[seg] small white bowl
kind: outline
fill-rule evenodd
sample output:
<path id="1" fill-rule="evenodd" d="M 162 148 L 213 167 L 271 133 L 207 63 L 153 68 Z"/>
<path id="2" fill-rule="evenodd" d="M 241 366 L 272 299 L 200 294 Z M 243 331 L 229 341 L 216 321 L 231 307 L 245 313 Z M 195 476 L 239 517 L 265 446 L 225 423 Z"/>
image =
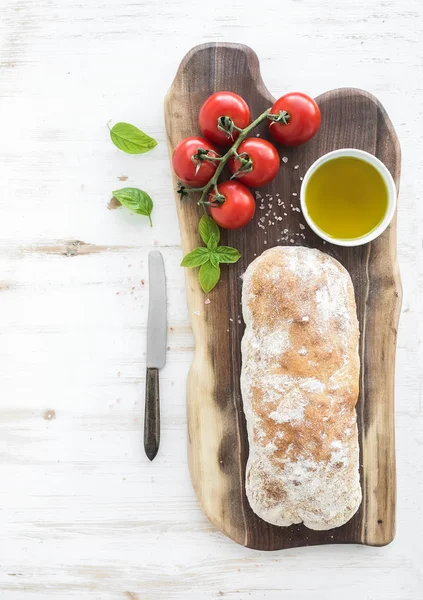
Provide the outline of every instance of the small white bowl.
<path id="1" fill-rule="evenodd" d="M 394 215 L 396 206 L 396 187 L 390 172 L 384 164 L 377 158 L 373 155 L 365 151 L 351 148 L 334 150 L 322 156 L 313 163 L 307 171 L 301 186 L 300 197 L 301 208 L 306 221 L 312 230 L 321 238 L 333 244 L 347 247 L 363 245 L 377 238 L 389 225 Z M 388 205 L 386 213 L 381 223 L 367 234 L 358 238 L 342 239 L 331 237 L 318 227 L 309 215 L 305 200 L 307 185 L 312 174 L 324 163 L 340 157 L 351 157 L 363 160 L 376 168 L 383 178 L 388 190 Z"/>

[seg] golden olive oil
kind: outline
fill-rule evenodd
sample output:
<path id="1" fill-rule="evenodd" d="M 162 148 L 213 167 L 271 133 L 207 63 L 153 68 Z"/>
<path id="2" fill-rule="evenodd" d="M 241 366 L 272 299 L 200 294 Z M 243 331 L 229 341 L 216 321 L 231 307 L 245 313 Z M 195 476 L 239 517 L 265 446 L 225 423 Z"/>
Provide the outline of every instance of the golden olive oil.
<path id="1" fill-rule="evenodd" d="M 305 197 L 305 201 L 310 217 L 319 228 L 330 237 L 341 239 L 352 239 L 361 237 L 369 233 L 378 226 L 386 214 L 388 205 L 388 189 L 382 176 L 378 170 L 366 161 L 352 157 L 339 157 L 327 161 L 317 168 L 308 181 Z"/>

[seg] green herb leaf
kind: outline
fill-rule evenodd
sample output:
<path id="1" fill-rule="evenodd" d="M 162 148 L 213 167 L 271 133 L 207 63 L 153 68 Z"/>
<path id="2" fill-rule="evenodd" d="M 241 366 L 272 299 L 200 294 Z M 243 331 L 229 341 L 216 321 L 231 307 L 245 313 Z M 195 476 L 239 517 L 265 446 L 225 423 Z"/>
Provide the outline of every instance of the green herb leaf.
<path id="1" fill-rule="evenodd" d="M 209 255 L 209 259 L 212 265 L 217 268 L 219 267 L 219 261 L 220 263 L 218 256 L 216 252 L 210 252 Z"/>
<path id="2" fill-rule="evenodd" d="M 153 209 L 153 202 L 150 196 L 145 192 L 137 188 L 123 188 L 123 189 L 112 192 L 114 197 L 123 205 L 136 214 L 140 214 L 149 217 L 150 222 L 150 226 L 152 226 L 151 216 L 150 216 Z"/>
<path id="3" fill-rule="evenodd" d="M 181 267 L 197 267 L 202 265 L 209 260 L 210 253 L 207 247 L 199 247 L 185 255 L 181 263 Z"/>
<path id="4" fill-rule="evenodd" d="M 208 261 L 200 267 L 199 276 L 200 285 L 205 293 L 208 293 L 215 287 L 219 280 L 220 276 L 220 267 L 213 266 L 211 262 Z"/>
<path id="5" fill-rule="evenodd" d="M 142 154 L 147 152 L 154 148 L 157 144 L 156 140 L 152 138 L 136 127 L 128 123 L 123 122 L 119 122 L 110 129 L 110 136 L 112 141 L 116 147 L 125 152 L 131 154 Z"/>
<path id="6" fill-rule="evenodd" d="M 214 220 L 210 217 L 206 215 L 203 215 L 200 220 L 199 225 L 199 232 L 202 239 L 205 244 L 208 244 L 211 235 L 214 234 L 217 244 L 220 240 L 220 232 L 219 228 Z"/>
<path id="7" fill-rule="evenodd" d="M 240 256 L 240 252 L 236 249 L 231 247 L 225 246 L 219 246 L 215 252 L 220 263 L 235 263 L 239 260 Z"/>
<path id="8" fill-rule="evenodd" d="M 209 238 L 207 245 L 208 249 L 212 252 L 213 252 L 217 249 L 218 245 L 218 241 L 219 241 L 216 236 L 215 233 L 212 233 Z"/>

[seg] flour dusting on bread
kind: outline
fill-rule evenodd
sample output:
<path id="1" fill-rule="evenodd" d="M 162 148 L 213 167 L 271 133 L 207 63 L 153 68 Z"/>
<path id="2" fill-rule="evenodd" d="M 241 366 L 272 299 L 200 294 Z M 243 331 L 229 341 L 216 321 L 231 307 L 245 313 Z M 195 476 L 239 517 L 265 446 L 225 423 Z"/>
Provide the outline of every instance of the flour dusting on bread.
<path id="1" fill-rule="evenodd" d="M 275 247 L 265 252 L 249 266 L 244 276 L 242 304 L 246 329 L 242 342 L 242 362 L 241 387 L 248 432 L 250 450 L 246 475 L 246 492 L 252 509 L 263 519 L 276 525 L 284 526 L 302 522 L 311 529 L 324 530 L 340 526 L 352 517 L 361 503 L 361 490 L 359 476 L 359 450 L 355 407 L 358 395 L 359 373 L 358 341 L 359 335 L 353 287 L 349 274 L 338 261 L 317 250 L 301 247 Z"/>

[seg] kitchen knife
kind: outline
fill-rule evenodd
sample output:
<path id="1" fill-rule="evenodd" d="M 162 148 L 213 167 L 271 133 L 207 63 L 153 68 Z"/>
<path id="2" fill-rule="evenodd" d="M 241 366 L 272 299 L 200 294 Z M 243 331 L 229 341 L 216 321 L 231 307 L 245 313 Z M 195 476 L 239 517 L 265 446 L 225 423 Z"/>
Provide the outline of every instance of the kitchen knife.
<path id="1" fill-rule="evenodd" d="M 166 340 L 167 330 L 165 270 L 162 256 L 159 251 L 150 251 L 149 256 L 149 302 L 147 332 L 147 359 L 146 382 L 145 409 L 144 436 L 144 446 L 147 457 L 152 461 L 155 457 L 158 451 L 160 440 L 160 413 L 159 390 L 159 369 L 165 365 L 166 359 Z"/>

